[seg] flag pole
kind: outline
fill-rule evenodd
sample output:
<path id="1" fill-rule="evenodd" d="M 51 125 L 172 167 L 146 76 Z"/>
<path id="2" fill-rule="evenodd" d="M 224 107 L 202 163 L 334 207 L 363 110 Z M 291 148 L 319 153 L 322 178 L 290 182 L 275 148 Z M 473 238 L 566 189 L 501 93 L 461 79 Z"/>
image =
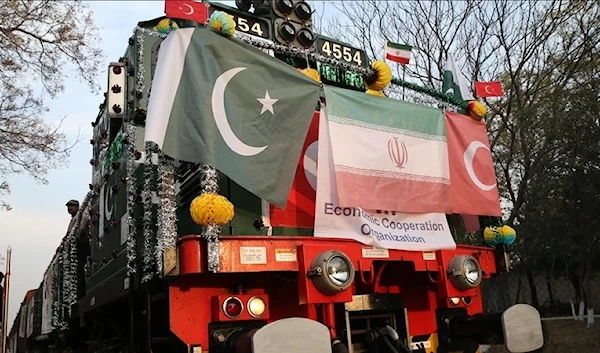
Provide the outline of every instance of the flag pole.
<path id="1" fill-rule="evenodd" d="M 402 79 L 404 81 L 406 81 L 405 77 L 406 71 L 406 66 L 404 65 L 402 65 L 403 72 Z M 402 100 L 405 100 L 405 91 L 406 87 L 403 87 L 402 92 Z"/>
<path id="2" fill-rule="evenodd" d="M 2 353 L 7 353 L 7 349 L 6 344 L 8 334 L 7 329 L 8 331 L 8 321 L 9 299 L 10 273 L 12 248 L 9 246 L 7 249 L 6 268 L 4 282 L 4 300 L 3 317 L 2 340 Z"/>

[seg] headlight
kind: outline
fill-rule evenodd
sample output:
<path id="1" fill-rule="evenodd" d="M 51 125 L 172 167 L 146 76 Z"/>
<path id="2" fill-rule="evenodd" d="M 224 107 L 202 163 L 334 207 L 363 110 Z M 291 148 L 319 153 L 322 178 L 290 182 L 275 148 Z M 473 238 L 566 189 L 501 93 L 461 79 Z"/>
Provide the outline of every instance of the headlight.
<path id="1" fill-rule="evenodd" d="M 332 250 L 320 254 L 316 256 L 311 265 L 311 268 L 306 275 L 310 278 L 317 289 L 324 294 L 329 295 L 333 295 L 345 290 L 351 286 L 354 280 L 355 272 L 352 263 L 347 255 L 339 251 Z"/>
<path id="2" fill-rule="evenodd" d="M 455 256 L 450 262 L 448 271 L 448 275 L 452 283 L 457 289 L 462 291 L 477 287 L 481 283 L 482 271 L 480 266 L 477 260 L 471 256 L 463 255 L 459 256 Z"/>
<path id="3" fill-rule="evenodd" d="M 264 314 L 266 309 L 266 305 L 263 299 L 259 297 L 255 296 L 257 297 L 252 297 L 248 302 L 248 311 L 250 315 L 256 318 L 260 317 Z"/>

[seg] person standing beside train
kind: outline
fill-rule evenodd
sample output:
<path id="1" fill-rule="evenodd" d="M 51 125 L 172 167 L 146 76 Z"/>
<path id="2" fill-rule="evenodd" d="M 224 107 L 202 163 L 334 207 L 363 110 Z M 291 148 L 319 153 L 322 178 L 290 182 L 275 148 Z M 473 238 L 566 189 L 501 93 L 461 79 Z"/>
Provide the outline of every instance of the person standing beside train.
<path id="1" fill-rule="evenodd" d="M 85 275 L 85 266 L 87 258 L 91 255 L 91 249 L 89 236 L 90 224 L 91 226 L 89 209 L 85 208 L 82 213 L 79 225 L 79 230 L 76 235 L 76 239 L 78 266 L 77 274 L 78 282 L 78 300 L 84 297 L 86 292 Z M 71 200 L 66 203 L 68 213 L 70 214 L 72 218 L 68 228 L 67 233 L 68 235 L 75 223 L 76 216 L 80 208 L 78 200 Z"/>

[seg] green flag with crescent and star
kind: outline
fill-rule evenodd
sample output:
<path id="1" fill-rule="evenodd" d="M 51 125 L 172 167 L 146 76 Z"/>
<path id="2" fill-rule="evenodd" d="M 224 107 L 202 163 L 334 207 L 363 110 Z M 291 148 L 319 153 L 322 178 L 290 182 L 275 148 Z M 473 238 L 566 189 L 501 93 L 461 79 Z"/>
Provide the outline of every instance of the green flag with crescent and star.
<path id="1" fill-rule="evenodd" d="M 443 76 L 442 91 L 446 94 L 458 100 L 475 100 L 460 69 L 456 66 L 455 62 L 451 54 L 448 54 L 447 61 L 444 68 Z"/>
<path id="2" fill-rule="evenodd" d="M 211 165 L 255 195 L 279 207 L 285 207 L 294 177 L 297 165 L 321 90 L 320 84 L 283 62 L 237 39 L 224 37 L 204 27 L 179 29 L 169 34 L 161 44 L 148 105 L 145 135 L 145 140 L 156 142 L 165 154 L 178 160 Z"/>

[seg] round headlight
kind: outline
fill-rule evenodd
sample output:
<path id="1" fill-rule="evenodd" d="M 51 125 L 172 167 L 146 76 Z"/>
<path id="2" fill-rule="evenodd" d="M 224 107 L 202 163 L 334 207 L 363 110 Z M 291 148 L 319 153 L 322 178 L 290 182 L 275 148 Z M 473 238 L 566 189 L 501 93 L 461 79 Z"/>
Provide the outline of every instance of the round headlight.
<path id="1" fill-rule="evenodd" d="M 332 250 L 319 254 L 313 261 L 307 275 L 311 279 L 318 290 L 324 294 L 329 295 L 333 295 L 345 290 L 351 286 L 354 280 L 355 272 L 351 261 L 347 255 L 339 251 Z"/>
<path id="2" fill-rule="evenodd" d="M 477 287 L 481 283 L 482 277 L 482 270 L 480 265 L 476 259 L 471 256 L 462 255 L 460 256 L 455 256 L 450 262 L 448 270 L 448 275 L 451 282 L 457 289 L 462 291 Z"/>
<path id="3" fill-rule="evenodd" d="M 467 259 L 464 264 L 465 276 L 468 282 L 472 284 L 477 284 L 480 280 L 481 274 L 481 270 L 476 260 L 472 259 Z"/>

